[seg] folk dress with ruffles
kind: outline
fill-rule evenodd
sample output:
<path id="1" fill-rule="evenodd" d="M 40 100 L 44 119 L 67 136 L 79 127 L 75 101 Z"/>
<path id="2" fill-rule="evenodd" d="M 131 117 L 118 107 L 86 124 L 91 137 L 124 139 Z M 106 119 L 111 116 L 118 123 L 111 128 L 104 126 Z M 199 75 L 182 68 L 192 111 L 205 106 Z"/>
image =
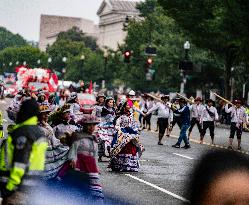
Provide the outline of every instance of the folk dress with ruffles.
<path id="1" fill-rule="evenodd" d="M 77 163 L 75 169 L 83 173 L 88 175 L 90 183 L 90 192 L 93 197 L 102 198 L 104 197 L 102 192 L 102 188 L 99 182 L 99 173 L 96 161 L 97 151 L 98 148 L 96 136 L 90 135 L 86 133 L 75 133 L 75 137 L 74 135 L 75 140 L 70 148 L 68 159 L 69 159 L 68 163 L 65 164 L 61 170 L 58 177 L 63 178 L 70 169 L 70 167 L 69 162 L 73 160 Z"/>
<path id="2" fill-rule="evenodd" d="M 145 150 L 142 144 L 140 143 L 139 138 L 139 132 L 133 128 L 134 126 L 134 122 L 133 117 L 130 113 L 130 115 L 121 115 L 117 120 L 116 124 L 116 128 L 118 131 L 115 136 L 112 143 L 111 158 L 109 166 L 113 171 L 128 171 L 137 172 L 139 169 L 139 159 L 141 156 L 143 151 Z"/>
<path id="3" fill-rule="evenodd" d="M 44 178 L 47 179 L 55 178 L 57 175 L 59 171 L 67 160 L 68 160 L 68 155 L 69 147 L 61 144 L 60 140 L 55 137 L 53 129 L 48 123 L 40 123 L 39 125 L 43 130 L 48 141 L 48 147 L 46 153 L 46 157 L 44 174 Z"/>

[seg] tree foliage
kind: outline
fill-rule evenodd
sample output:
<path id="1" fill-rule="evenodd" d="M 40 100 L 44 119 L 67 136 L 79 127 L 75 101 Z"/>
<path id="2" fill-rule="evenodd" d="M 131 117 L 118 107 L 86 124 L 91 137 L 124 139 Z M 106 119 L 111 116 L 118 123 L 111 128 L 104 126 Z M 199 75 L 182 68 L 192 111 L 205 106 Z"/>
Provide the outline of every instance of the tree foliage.
<path id="1" fill-rule="evenodd" d="M 82 31 L 77 27 L 73 27 L 67 31 L 63 32 L 60 32 L 57 38 L 58 41 L 63 40 L 67 40 L 81 42 L 87 47 L 94 51 L 98 49 L 97 42 L 96 43 L 96 38 L 92 37 L 93 36 L 88 36 Z"/>
<path id="2" fill-rule="evenodd" d="M 181 79 L 180 72 L 178 67 L 179 61 L 184 58 L 184 53 L 183 44 L 188 38 L 184 31 L 175 23 L 175 20 L 165 14 L 161 6 L 154 0 L 148 0 L 138 5 L 138 8 L 141 13 L 142 21 L 130 21 L 128 28 L 128 33 L 123 50 L 128 49 L 132 50 L 132 61 L 126 70 L 130 73 L 129 77 L 126 82 L 135 89 L 146 91 L 156 91 L 157 89 L 166 92 L 174 92 L 179 91 Z M 196 89 L 204 89 L 204 84 L 212 84 L 219 87 L 220 75 L 215 78 L 206 74 L 210 69 L 214 73 L 222 73 L 222 67 L 218 67 L 218 59 L 210 54 L 210 52 L 198 48 L 192 44 L 191 46 L 190 57 L 193 62 L 201 67 L 198 72 L 195 70 L 190 73 L 186 73 L 192 78 L 188 78 L 187 85 L 187 92 L 194 93 Z M 154 81 L 148 82 L 145 78 L 145 74 L 147 71 L 148 66 L 146 64 L 147 57 L 144 53 L 144 48 L 150 45 L 157 48 L 157 56 L 153 58 L 152 68 L 155 69 L 155 77 Z M 200 76 L 202 76 L 204 80 L 200 80 Z"/>
<path id="3" fill-rule="evenodd" d="M 212 52 L 219 57 L 225 66 L 226 70 L 224 77 L 225 77 L 225 93 L 226 97 L 229 97 L 230 86 L 229 82 L 231 75 L 231 67 L 237 65 L 242 61 L 247 61 L 248 57 L 248 49 L 245 43 L 248 43 L 249 14 L 248 10 L 249 6 L 249 1 L 225 0 L 177 0 L 173 1 L 169 0 L 158 0 L 165 10 L 166 14 L 174 19 L 178 25 L 186 31 L 191 39 L 191 41 L 199 47 Z"/>
<path id="4" fill-rule="evenodd" d="M 49 66 L 54 69 L 60 72 L 61 72 L 64 67 L 65 69 L 66 63 L 67 62 L 63 62 L 63 58 L 65 57 L 68 59 L 72 58 L 76 56 L 80 56 L 91 51 L 89 49 L 85 47 L 84 43 L 76 41 L 67 40 L 61 39 L 60 41 L 60 39 L 56 41 L 52 46 L 48 47 L 47 52 L 50 57 L 51 57 L 52 61 Z"/>
<path id="5" fill-rule="evenodd" d="M 14 34 L 9 31 L 5 28 L 4 27 L 0 27 L 0 50 L 2 50 L 8 47 L 13 47 L 13 46 L 17 47 L 27 45 L 27 43 L 25 39 L 21 36 L 18 34 Z"/>
<path id="6" fill-rule="evenodd" d="M 47 66 L 47 55 L 43 52 L 41 52 L 38 48 L 34 48 L 30 46 L 25 46 L 21 47 L 10 47 L 0 51 L 0 65 L 3 65 L 1 71 L 10 72 L 15 72 L 15 67 L 19 65 L 23 64 L 24 61 L 26 61 L 27 65 L 32 68 L 40 66 L 45 67 Z M 41 64 L 38 65 L 37 61 L 40 60 Z M 18 63 L 18 64 L 15 63 L 19 62 Z"/>

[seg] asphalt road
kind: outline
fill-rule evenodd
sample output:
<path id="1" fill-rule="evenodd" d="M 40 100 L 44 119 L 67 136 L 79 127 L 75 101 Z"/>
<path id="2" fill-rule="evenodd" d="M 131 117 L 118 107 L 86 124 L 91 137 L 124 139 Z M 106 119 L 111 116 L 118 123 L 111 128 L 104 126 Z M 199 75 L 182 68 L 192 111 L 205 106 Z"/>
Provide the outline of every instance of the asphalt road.
<path id="1" fill-rule="evenodd" d="M 216 132 L 215 140 L 216 146 L 212 146 L 209 144 L 210 138 L 207 134 L 204 140 L 206 143 L 202 145 L 198 144 L 199 137 L 198 130 L 194 128 L 191 140 L 191 148 L 187 150 L 183 149 L 175 149 L 170 146 L 176 143 L 179 132 L 178 127 L 175 127 L 171 137 L 164 137 L 163 141 L 165 145 L 161 146 L 157 145 L 158 138 L 158 134 L 152 131 L 143 131 L 141 134 L 141 141 L 146 149 L 140 161 L 140 171 L 137 173 L 114 173 L 107 170 L 108 160 L 106 157 L 106 162 L 99 163 L 101 183 L 102 183 L 104 193 L 106 196 L 106 202 L 110 201 L 110 198 L 118 203 L 122 200 L 122 204 L 134 204 L 148 205 L 150 204 L 157 205 L 166 204 L 164 205 L 188 204 L 188 194 L 187 185 L 191 176 L 192 171 L 195 165 L 203 154 L 208 151 L 216 149 L 226 149 L 229 134 L 229 130 L 227 129 L 216 128 L 215 134 Z M 242 151 L 245 155 L 249 154 L 249 133 L 243 133 L 242 144 Z M 7 99 L 5 102 L 0 102 L 1 111 L 4 111 L 9 103 Z M 155 130 L 155 118 L 153 115 L 153 124 L 152 129 Z M 8 120 L 5 112 L 4 114 L 5 119 Z"/>

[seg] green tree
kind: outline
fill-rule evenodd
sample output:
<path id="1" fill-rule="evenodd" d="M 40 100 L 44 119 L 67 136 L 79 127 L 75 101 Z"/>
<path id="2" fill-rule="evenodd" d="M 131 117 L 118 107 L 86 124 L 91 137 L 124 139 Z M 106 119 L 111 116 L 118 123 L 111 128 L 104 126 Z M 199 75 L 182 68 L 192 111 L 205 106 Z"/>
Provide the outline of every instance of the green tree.
<path id="1" fill-rule="evenodd" d="M 76 41 L 65 40 L 61 39 L 62 40 L 57 40 L 52 46 L 48 47 L 47 52 L 50 57 L 51 57 L 52 61 L 49 66 L 50 67 L 60 72 L 62 72 L 62 69 L 66 67 L 66 62 L 63 62 L 63 58 L 66 57 L 68 61 L 71 58 L 78 56 L 85 55 L 91 51 L 90 49 L 85 47 L 84 43 Z"/>
<path id="2" fill-rule="evenodd" d="M 94 82 L 101 83 L 102 80 L 106 79 L 105 70 L 105 64 L 102 52 L 90 52 L 85 55 L 83 60 L 81 56 L 77 56 L 70 58 L 66 66 L 66 72 L 65 79 L 76 81 L 82 80 L 84 81 L 88 81 L 92 80 Z"/>
<path id="3" fill-rule="evenodd" d="M 14 34 L 9 31 L 5 28 L 4 27 L 0 27 L 0 50 L 2 50 L 8 47 L 12 47 L 14 46 L 16 47 L 23 46 L 27 45 L 27 43 L 25 39 L 21 36 L 18 34 Z"/>
<path id="4" fill-rule="evenodd" d="M 20 65 L 25 61 L 26 61 L 27 65 L 32 68 L 40 66 L 42 67 L 46 67 L 47 65 L 47 57 L 46 53 L 42 52 L 37 48 L 34 48 L 30 46 L 26 46 L 22 47 L 10 47 L 0 51 L 0 65 L 4 65 L 1 70 L 1 72 L 5 71 L 6 72 L 15 72 L 15 68 L 17 65 L 17 61 L 19 66 Z M 38 65 L 37 61 L 40 60 L 41 63 Z"/>
<path id="5" fill-rule="evenodd" d="M 247 45 L 248 41 L 248 29 L 249 15 L 248 11 L 249 5 L 249 1 L 223 0 L 178 0 L 174 1 L 168 0 L 158 0 L 165 10 L 165 13 L 174 19 L 180 27 L 184 29 L 193 43 L 199 47 L 212 52 L 220 58 L 225 67 L 225 96 L 229 98 L 231 70 L 232 66 L 239 64 L 241 58 L 249 54 L 242 51 L 248 51 Z"/>
<path id="6" fill-rule="evenodd" d="M 98 49 L 97 42 L 96 43 L 96 38 L 91 36 L 88 36 L 82 31 L 77 27 L 73 27 L 67 31 L 63 32 L 60 32 L 57 38 L 58 41 L 63 40 L 68 40 L 72 41 L 83 42 L 85 46 L 89 48 L 94 51 Z"/>
<path id="7" fill-rule="evenodd" d="M 127 29 L 128 33 L 125 43 L 121 49 L 123 51 L 127 49 L 132 50 L 132 62 L 125 68 L 123 65 L 121 70 L 126 70 L 126 76 L 128 76 L 126 82 L 135 89 L 146 91 L 155 91 L 158 89 L 165 92 L 179 91 L 181 79 L 180 72 L 178 67 L 179 61 L 184 58 L 184 53 L 183 44 L 188 39 L 187 36 L 181 28 L 177 26 L 174 20 L 165 14 L 161 6 L 154 0 L 148 0 L 138 5 L 138 8 L 141 13 L 142 21 L 130 21 Z M 201 65 L 202 69 L 200 72 L 194 71 L 187 74 L 192 78 L 188 80 L 186 88 L 188 93 L 192 94 L 197 89 L 205 89 L 204 85 L 208 83 L 210 84 L 219 85 L 220 77 L 214 78 L 210 75 L 206 75 L 207 71 L 212 70 L 213 73 L 222 73 L 222 67 L 219 67 L 218 59 L 209 52 L 198 48 L 193 44 L 191 43 L 190 59 L 196 64 Z M 151 45 L 157 48 L 157 56 L 153 58 L 152 69 L 155 69 L 155 80 L 150 82 L 146 81 L 145 77 L 148 67 L 146 64 L 147 56 L 144 55 L 144 48 Z M 206 79 L 202 82 L 202 77 Z"/>

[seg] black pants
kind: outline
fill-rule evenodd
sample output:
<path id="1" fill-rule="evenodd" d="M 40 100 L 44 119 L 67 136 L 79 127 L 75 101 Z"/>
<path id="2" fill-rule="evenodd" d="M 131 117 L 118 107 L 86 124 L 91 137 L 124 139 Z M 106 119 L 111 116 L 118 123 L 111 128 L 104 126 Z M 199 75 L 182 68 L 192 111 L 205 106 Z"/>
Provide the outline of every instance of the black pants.
<path id="1" fill-rule="evenodd" d="M 209 128 L 211 139 L 214 139 L 214 121 L 204 121 L 203 124 L 203 128 L 201 132 L 202 137 L 204 137 L 206 133 L 206 130 Z"/>
<path id="2" fill-rule="evenodd" d="M 172 130 L 176 123 L 178 125 L 181 130 L 182 121 L 180 116 L 178 117 L 173 117 L 172 126 Z"/>
<path id="3" fill-rule="evenodd" d="M 146 117 L 144 119 L 147 125 L 149 125 L 149 128 L 151 124 L 151 120 L 152 114 L 148 114 L 150 115 L 146 115 Z"/>
<path id="4" fill-rule="evenodd" d="M 241 123 L 239 127 L 237 127 L 235 122 L 231 122 L 230 131 L 230 137 L 228 137 L 233 139 L 235 135 L 236 132 L 237 138 L 239 140 L 240 140 L 242 135 L 242 127 Z"/>
<path id="5" fill-rule="evenodd" d="M 159 135 L 160 134 L 164 135 L 165 133 L 165 131 L 168 126 L 168 118 L 158 118 L 159 131 Z"/>
<path id="6" fill-rule="evenodd" d="M 196 119 L 198 118 L 192 118 L 191 121 L 189 131 L 189 133 L 191 133 L 193 128 L 195 125 L 196 123 L 198 128 L 200 134 L 201 134 L 202 128 L 200 122 Z"/>

